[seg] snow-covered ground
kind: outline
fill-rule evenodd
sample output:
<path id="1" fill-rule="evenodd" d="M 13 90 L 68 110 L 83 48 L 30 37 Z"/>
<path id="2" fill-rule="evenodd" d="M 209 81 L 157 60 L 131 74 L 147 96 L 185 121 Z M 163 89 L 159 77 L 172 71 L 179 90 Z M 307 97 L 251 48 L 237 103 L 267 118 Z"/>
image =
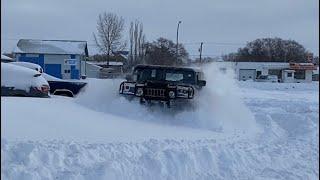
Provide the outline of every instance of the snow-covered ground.
<path id="1" fill-rule="evenodd" d="M 214 73 L 215 69 L 211 69 L 205 73 L 209 76 L 206 88 L 201 96 L 196 100 L 200 108 L 193 111 L 173 112 L 156 107 L 151 109 L 141 105 L 135 101 L 129 102 L 124 98 L 119 96 L 117 91 L 120 80 L 106 80 L 88 79 L 88 87 L 74 99 L 65 97 L 54 96 L 48 99 L 36 98 L 1 97 L 1 157 L 1 176 L 5 179 L 319 179 L 319 145 L 318 141 L 319 135 L 319 83 L 303 84 L 293 84 L 238 82 L 233 81 L 232 74 L 226 74 Z"/>

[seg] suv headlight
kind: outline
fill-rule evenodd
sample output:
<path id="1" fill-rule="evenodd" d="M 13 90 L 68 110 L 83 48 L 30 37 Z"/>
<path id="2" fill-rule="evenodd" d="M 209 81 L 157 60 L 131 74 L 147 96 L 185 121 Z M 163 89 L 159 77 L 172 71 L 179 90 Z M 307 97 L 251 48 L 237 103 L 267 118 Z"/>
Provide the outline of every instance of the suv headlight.
<path id="1" fill-rule="evenodd" d="M 189 88 L 189 91 L 188 98 L 193 98 L 194 94 L 194 89 L 193 88 Z"/>
<path id="2" fill-rule="evenodd" d="M 137 88 L 136 92 L 136 96 L 142 96 L 143 94 L 143 88 Z"/>
<path id="3" fill-rule="evenodd" d="M 169 94 L 168 94 L 170 98 L 173 98 L 171 99 L 175 98 L 175 92 L 173 91 L 169 91 Z"/>
<path id="4" fill-rule="evenodd" d="M 177 97 L 188 98 L 188 96 L 190 89 L 189 87 L 177 86 Z"/>

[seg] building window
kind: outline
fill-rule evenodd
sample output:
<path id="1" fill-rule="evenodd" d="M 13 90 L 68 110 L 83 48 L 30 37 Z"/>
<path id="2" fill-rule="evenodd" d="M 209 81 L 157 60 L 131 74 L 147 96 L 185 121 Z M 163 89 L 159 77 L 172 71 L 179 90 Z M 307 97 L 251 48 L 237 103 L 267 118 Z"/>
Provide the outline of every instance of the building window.
<path id="1" fill-rule="evenodd" d="M 287 77 L 292 77 L 292 73 L 291 72 L 287 74 Z"/>
<path id="2" fill-rule="evenodd" d="M 305 70 L 296 70 L 294 76 L 295 79 L 305 79 Z"/>

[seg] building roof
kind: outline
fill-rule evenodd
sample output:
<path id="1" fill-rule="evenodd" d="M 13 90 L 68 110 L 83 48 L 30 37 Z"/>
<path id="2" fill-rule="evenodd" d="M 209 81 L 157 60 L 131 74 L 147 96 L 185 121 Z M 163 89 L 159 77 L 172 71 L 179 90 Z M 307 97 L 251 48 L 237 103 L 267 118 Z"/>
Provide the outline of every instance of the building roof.
<path id="1" fill-rule="evenodd" d="M 86 54 L 87 56 L 87 42 L 85 41 L 62 40 L 45 40 L 25 39 L 20 39 L 17 44 L 17 48 L 13 51 L 16 53 L 26 53 L 45 54 Z"/>
<path id="2" fill-rule="evenodd" d="M 2 54 L 1 55 L 1 60 L 12 60 L 13 62 L 13 59 L 9 57 Z"/>
<path id="3" fill-rule="evenodd" d="M 150 68 L 159 69 L 163 69 L 168 70 L 166 69 L 173 70 L 180 70 L 185 71 L 185 70 L 197 72 L 201 72 L 201 69 L 200 68 L 188 67 L 178 67 L 174 66 L 160 65 L 149 65 L 143 64 L 139 64 L 135 66 L 134 69 L 141 69 Z"/>
<path id="4" fill-rule="evenodd" d="M 99 69 L 101 69 L 103 68 L 95 64 L 90 62 L 86 62 L 86 64 L 91 65 L 93 67 L 95 67 Z"/>
<path id="5" fill-rule="evenodd" d="M 290 69 L 297 70 L 315 70 L 318 68 L 312 63 L 290 63 Z"/>
<path id="6" fill-rule="evenodd" d="M 123 62 L 109 61 L 109 65 L 112 66 L 122 66 L 123 64 Z M 91 64 L 100 65 L 107 65 L 107 62 L 105 61 L 98 62 L 96 61 L 90 61 Z"/>

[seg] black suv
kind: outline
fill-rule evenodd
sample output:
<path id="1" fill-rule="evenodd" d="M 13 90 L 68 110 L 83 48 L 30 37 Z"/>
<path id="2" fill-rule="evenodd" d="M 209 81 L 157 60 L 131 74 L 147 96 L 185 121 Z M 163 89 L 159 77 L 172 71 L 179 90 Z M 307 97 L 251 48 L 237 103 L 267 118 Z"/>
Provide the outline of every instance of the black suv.
<path id="1" fill-rule="evenodd" d="M 132 75 L 126 77 L 127 81 L 125 81 L 120 84 L 119 93 L 125 95 L 130 95 L 135 97 L 139 97 L 141 103 L 154 101 L 158 101 L 165 102 L 169 108 L 172 103 L 178 100 L 184 100 L 193 99 L 196 94 L 202 87 L 206 85 L 206 81 L 203 78 L 203 72 L 192 68 L 175 67 L 154 65 L 138 65 L 134 67 Z"/>

